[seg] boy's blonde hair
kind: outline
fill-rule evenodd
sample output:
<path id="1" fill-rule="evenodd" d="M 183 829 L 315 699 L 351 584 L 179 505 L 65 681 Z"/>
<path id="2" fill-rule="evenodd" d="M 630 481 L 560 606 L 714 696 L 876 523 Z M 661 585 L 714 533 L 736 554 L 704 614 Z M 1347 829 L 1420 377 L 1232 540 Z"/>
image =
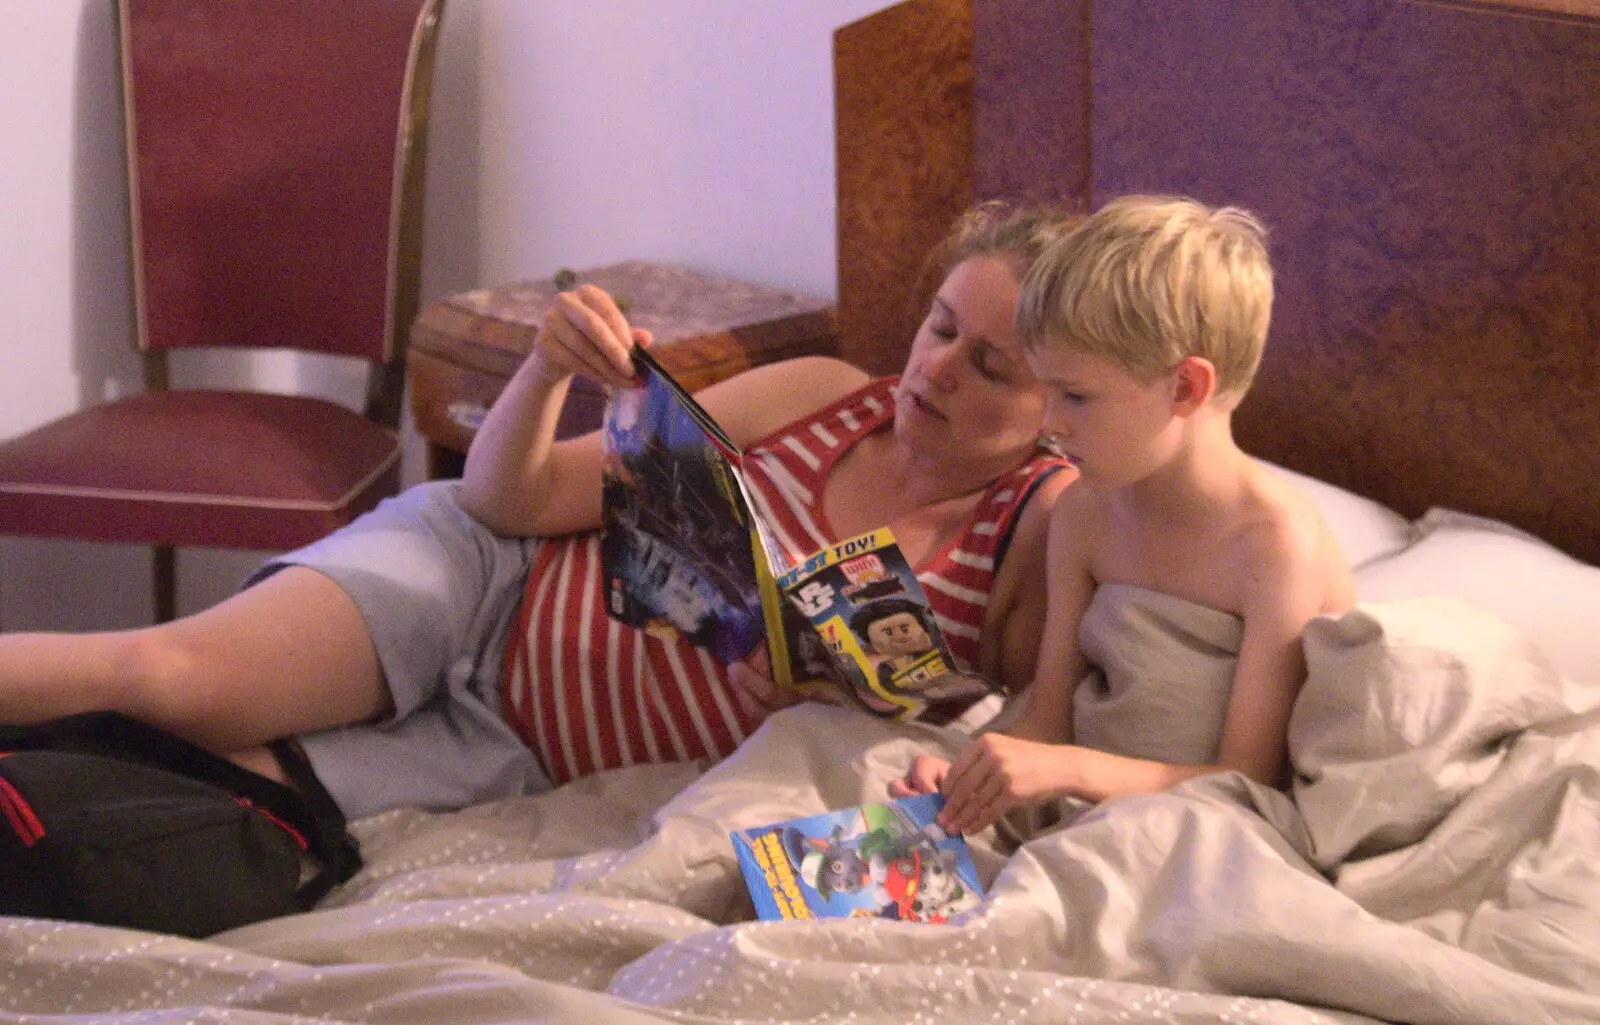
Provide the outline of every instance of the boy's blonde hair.
<path id="1" fill-rule="evenodd" d="M 1262 225 L 1249 212 L 1233 207 L 1214 209 L 1183 197 L 1128 196 L 1113 200 L 1055 243 L 1035 262 L 1023 280 L 1016 318 L 1018 337 L 1028 350 L 1058 343 L 1115 362 L 1140 380 L 1153 381 L 1189 356 L 1202 356 L 1216 367 L 1218 397 L 1231 405 L 1246 394 L 1258 367 L 1268 331 L 1274 285 Z"/>

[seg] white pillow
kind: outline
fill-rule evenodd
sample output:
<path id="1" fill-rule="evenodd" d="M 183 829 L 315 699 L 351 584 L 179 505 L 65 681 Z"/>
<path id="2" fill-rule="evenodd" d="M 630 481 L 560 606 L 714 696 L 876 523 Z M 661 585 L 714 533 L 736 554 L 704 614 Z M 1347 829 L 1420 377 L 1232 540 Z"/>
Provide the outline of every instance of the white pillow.
<path id="1" fill-rule="evenodd" d="M 1287 478 L 1315 502 L 1334 534 L 1351 566 L 1359 567 L 1375 559 L 1404 549 L 1415 537 L 1413 526 L 1402 514 L 1378 502 L 1324 481 L 1263 460 L 1263 465 Z"/>
<path id="2" fill-rule="evenodd" d="M 1587 687 L 1600 687 L 1600 569 L 1573 558 L 1533 536 L 1501 522 L 1443 509 L 1433 509 L 1416 522 L 1420 537 L 1404 551 L 1359 567 L 1355 575 L 1358 600 L 1378 602 L 1425 596 L 1454 596 L 1495 614 L 1522 632 L 1572 681 Z"/>

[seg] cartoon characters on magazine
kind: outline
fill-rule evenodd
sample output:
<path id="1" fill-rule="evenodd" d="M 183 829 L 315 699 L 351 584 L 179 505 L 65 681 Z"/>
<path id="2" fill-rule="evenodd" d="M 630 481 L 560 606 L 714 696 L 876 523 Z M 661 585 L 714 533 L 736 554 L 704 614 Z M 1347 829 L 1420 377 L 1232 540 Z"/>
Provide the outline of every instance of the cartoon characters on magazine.
<path id="1" fill-rule="evenodd" d="M 959 876 L 956 852 L 935 846 L 925 847 L 918 846 L 896 858 L 876 861 L 872 865 L 874 883 L 882 905 L 881 916 L 909 921 L 942 923 L 978 905 L 981 899 L 977 891 Z"/>
<path id="2" fill-rule="evenodd" d="M 978 905 L 982 897 L 974 880 L 963 879 L 958 852 L 941 845 L 949 836 L 933 822 L 919 823 L 895 804 L 865 805 L 855 810 L 851 819 L 835 825 L 827 837 L 811 837 L 794 827 L 784 827 L 784 844 L 803 881 L 828 901 L 836 894 L 869 894 L 870 904 L 853 909 L 851 914 L 939 924 Z"/>
<path id="3" fill-rule="evenodd" d="M 920 602 L 901 597 L 876 597 L 857 607 L 846 625 L 875 663 L 876 688 L 857 688 L 857 693 L 869 709 L 879 714 L 903 713 L 905 706 L 895 702 L 910 700 L 920 707 L 918 718 L 934 724 L 945 724 L 958 716 L 997 688 L 979 673 L 954 668 L 943 649 L 930 608 Z"/>
<path id="4" fill-rule="evenodd" d="M 879 597 L 858 606 L 849 621 L 850 628 L 862 645 L 875 659 L 875 670 L 880 688 L 892 693 L 914 691 L 916 682 L 942 673 L 948 668 L 938 650 L 937 627 L 933 624 L 931 610 L 921 603 L 900 597 Z"/>
<path id="5" fill-rule="evenodd" d="M 826 900 L 836 893 L 857 894 L 872 881 L 870 865 L 862 855 L 859 844 L 849 841 L 842 826 L 835 826 L 829 839 L 808 837 L 800 830 L 791 826 L 782 827 L 783 845 L 802 878 Z"/>
<path id="6" fill-rule="evenodd" d="M 812 699 L 838 704 L 850 701 L 851 697 L 870 693 L 865 674 L 853 659 L 836 657 L 821 634 L 815 630 L 793 603 L 784 601 L 781 611 L 794 685 L 807 692 Z M 897 705 L 872 709 L 881 714 L 890 714 L 898 710 Z"/>
<path id="7" fill-rule="evenodd" d="M 851 688 L 846 691 L 873 713 L 897 718 L 917 714 L 923 707 L 922 682 L 951 671 L 953 662 L 921 587 L 887 529 L 876 530 L 831 546 L 784 575 L 779 582 L 792 604 L 814 628 L 835 663 L 849 668 Z"/>

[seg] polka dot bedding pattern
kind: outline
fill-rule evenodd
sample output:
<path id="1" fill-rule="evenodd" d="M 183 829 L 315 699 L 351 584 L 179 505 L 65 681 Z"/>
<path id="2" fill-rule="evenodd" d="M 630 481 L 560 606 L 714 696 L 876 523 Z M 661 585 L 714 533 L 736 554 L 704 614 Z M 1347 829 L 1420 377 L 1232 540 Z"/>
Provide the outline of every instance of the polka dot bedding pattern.
<path id="1" fill-rule="evenodd" d="M 1038 1022 L 1335 1025 L 1393 1020 L 1445 1023 L 1600 1020 L 1600 877 L 1589 854 L 1600 839 L 1600 723 L 1516 630 L 1458 601 L 1418 600 L 1360 607 L 1308 639 L 1313 668 L 1291 736 L 1300 781 L 1286 794 L 1226 774 L 1082 810 L 1007 856 L 989 833 L 972 838 L 988 900 L 946 926 L 867 919 L 756 923 L 727 831 L 877 798 L 917 750 L 948 752 L 959 740 L 937 727 L 883 722 L 843 709 L 807 704 L 777 714 L 730 758 L 705 771 L 691 763 L 630 767 L 583 779 L 550 793 L 441 814 L 402 810 L 354 823 L 368 866 L 313 912 L 252 925 L 200 941 L 39 920 L 0 919 L 0 1022 L 248 1021 L 421 1022 Z"/>

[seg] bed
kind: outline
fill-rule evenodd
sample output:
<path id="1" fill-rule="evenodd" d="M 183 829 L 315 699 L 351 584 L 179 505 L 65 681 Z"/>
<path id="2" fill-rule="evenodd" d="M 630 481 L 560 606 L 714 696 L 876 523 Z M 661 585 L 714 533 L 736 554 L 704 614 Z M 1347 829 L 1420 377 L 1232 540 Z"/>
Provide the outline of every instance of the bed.
<path id="1" fill-rule="evenodd" d="M 1114 0 L 910 0 L 840 30 L 835 39 L 839 137 L 840 316 L 844 353 L 875 370 L 896 368 L 901 354 L 882 345 L 916 315 L 915 254 L 974 196 L 1039 194 L 1093 206 L 1123 191 L 1181 192 L 1256 209 L 1271 229 L 1280 293 L 1262 379 L 1237 416 L 1243 444 L 1314 492 L 1357 567 L 1360 606 L 1307 632 L 1310 675 L 1290 728 L 1295 784 L 1285 793 L 1223 775 L 1105 804 L 1005 857 L 983 836 L 974 845 L 991 897 L 958 923 L 752 923 L 727 831 L 878 798 L 913 750 L 951 745 L 949 734 L 808 705 L 782 713 L 722 764 L 639 766 L 585 779 L 554 792 L 446 814 L 398 810 L 356 823 L 368 866 L 314 911 L 197 941 L 65 923 L 0 918 L 0 1021 L 843 1022 L 1519 1023 L 1600 1021 L 1600 486 L 1600 94 L 1600 8 L 1588 0 L 1496 4 L 1375 0 L 1219 0 L 1183 5 Z M 1188 626 L 1178 614 L 1145 624 L 1158 651 Z"/>

